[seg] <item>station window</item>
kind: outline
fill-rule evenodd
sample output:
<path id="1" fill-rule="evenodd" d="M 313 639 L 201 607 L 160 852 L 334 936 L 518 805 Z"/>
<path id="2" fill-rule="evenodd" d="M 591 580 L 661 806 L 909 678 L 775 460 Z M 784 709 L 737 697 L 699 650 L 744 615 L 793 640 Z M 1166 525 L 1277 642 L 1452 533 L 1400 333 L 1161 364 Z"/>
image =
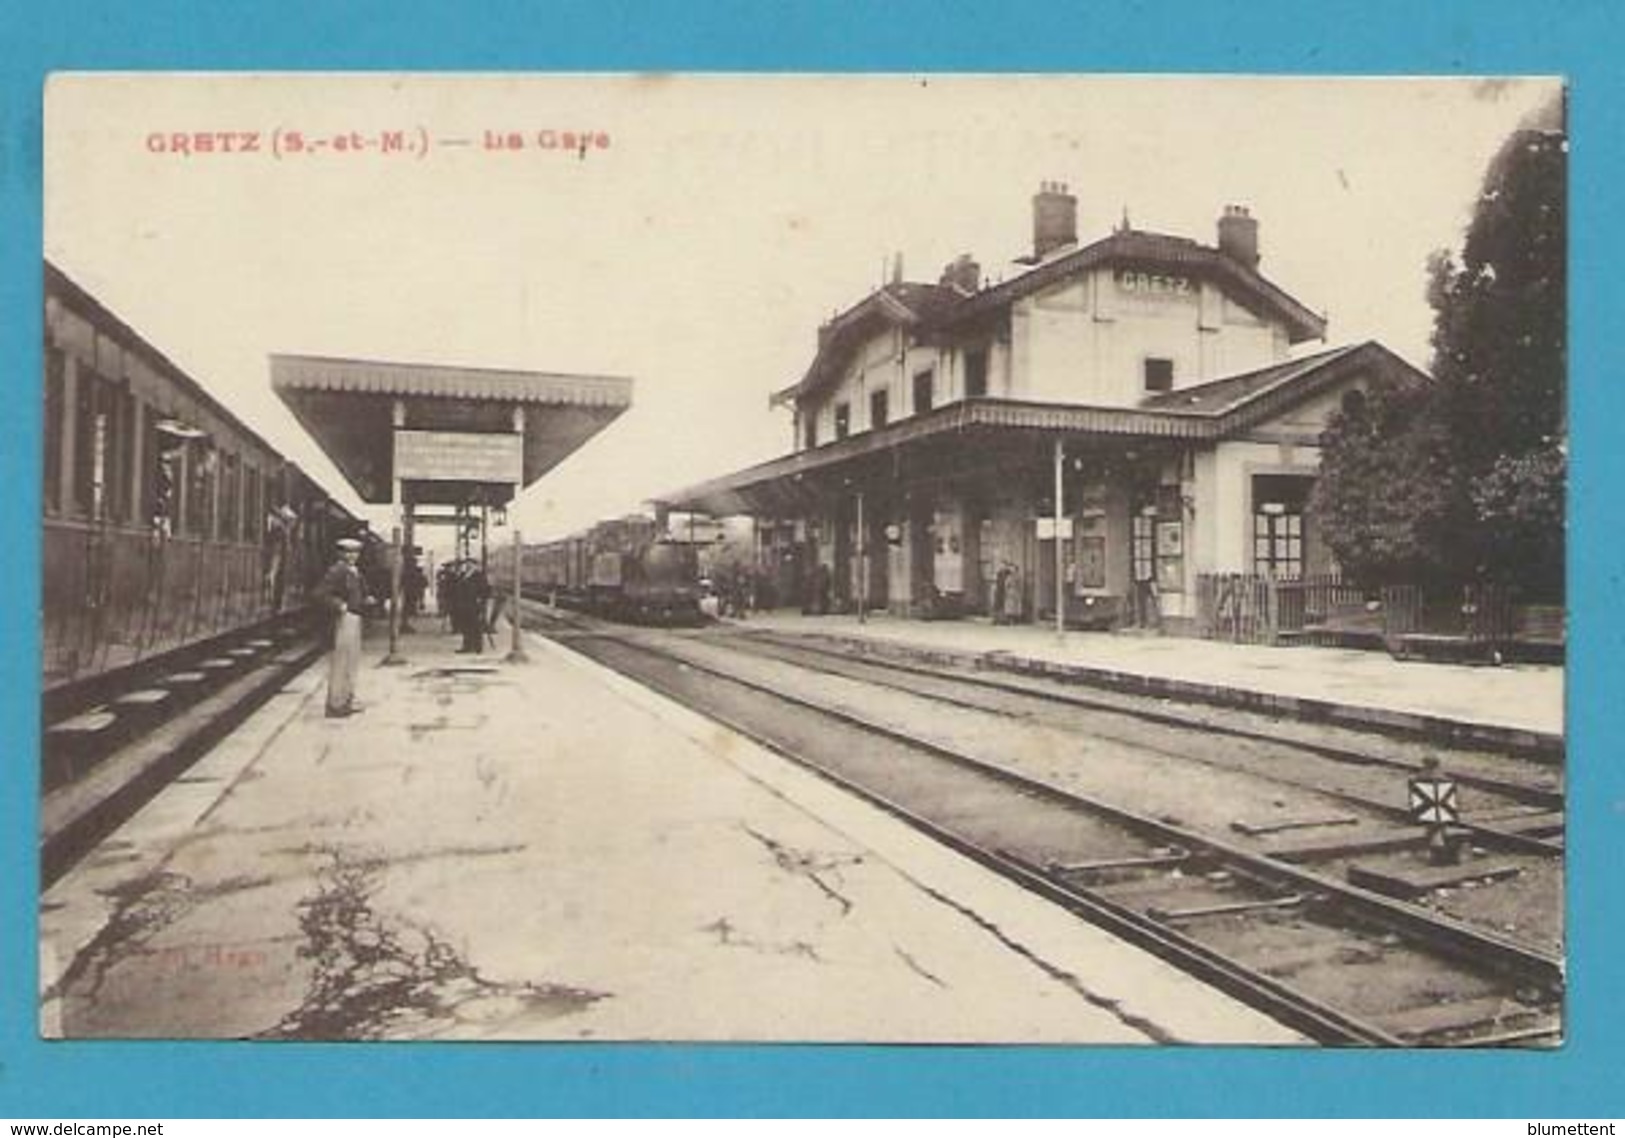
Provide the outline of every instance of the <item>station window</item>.
<path id="1" fill-rule="evenodd" d="M 1261 575 L 1272 575 L 1278 579 L 1297 579 L 1303 575 L 1305 544 L 1305 511 L 1311 479 L 1291 476 L 1254 476 L 1254 571 Z"/>
<path id="2" fill-rule="evenodd" d="M 1149 392 L 1167 392 L 1173 389 L 1174 367 L 1172 358 L 1149 357 L 1144 360 L 1144 389 Z"/>
<path id="3" fill-rule="evenodd" d="M 1106 588 L 1106 518 L 1103 510 L 1095 509 L 1086 513 L 1078 519 L 1076 591 L 1081 594 L 1086 590 Z"/>
<path id="4" fill-rule="evenodd" d="M 922 414 L 931 410 L 933 406 L 934 396 L 934 372 L 931 368 L 915 374 L 913 378 L 913 409 L 915 414 Z"/>
<path id="5" fill-rule="evenodd" d="M 1144 584 L 1155 579 L 1154 539 L 1155 535 L 1155 513 L 1151 512 L 1137 512 L 1133 517 L 1131 525 L 1131 549 L 1132 575 L 1135 582 Z"/>
<path id="6" fill-rule="evenodd" d="M 984 347 L 966 352 L 965 358 L 965 398 L 986 397 L 988 389 L 988 350 Z"/>
<path id="7" fill-rule="evenodd" d="M 834 437 L 838 440 L 848 437 L 850 430 L 851 409 L 849 403 L 844 402 L 836 405 L 834 409 Z"/>
<path id="8" fill-rule="evenodd" d="M 870 429 L 878 429 L 885 427 L 889 420 L 889 392 L 885 390 L 879 390 L 870 394 Z"/>
<path id="9" fill-rule="evenodd" d="M 1302 575 L 1302 514 L 1287 513 L 1283 503 L 1263 503 L 1255 519 L 1255 571 L 1261 574 L 1271 574 L 1277 578 L 1294 579 Z"/>

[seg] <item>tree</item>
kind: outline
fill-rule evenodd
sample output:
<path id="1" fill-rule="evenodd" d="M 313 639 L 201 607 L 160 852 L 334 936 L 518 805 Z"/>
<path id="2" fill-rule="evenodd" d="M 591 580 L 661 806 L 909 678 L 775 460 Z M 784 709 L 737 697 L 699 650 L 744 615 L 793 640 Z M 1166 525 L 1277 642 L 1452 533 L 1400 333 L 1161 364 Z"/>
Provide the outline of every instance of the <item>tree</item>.
<path id="1" fill-rule="evenodd" d="M 1403 583 L 1437 583 L 1455 580 L 1461 571 L 1453 555 L 1471 522 L 1458 482 L 1455 450 L 1441 418 L 1432 412 L 1433 391 L 1388 380 L 1374 380 L 1361 398 L 1349 398 L 1322 438 L 1322 474 L 1316 485 L 1314 509 L 1341 566 L 1353 580 L 1369 587 Z"/>
<path id="2" fill-rule="evenodd" d="M 1563 587 L 1563 504 L 1566 481 L 1566 137 L 1558 130 L 1523 130 L 1512 135 L 1491 164 L 1458 267 L 1442 258 L 1435 268 L 1434 374 L 1439 386 L 1441 411 L 1451 428 L 1476 522 L 1473 547 L 1477 577 L 1518 584 L 1541 597 L 1561 599 Z"/>
<path id="3" fill-rule="evenodd" d="M 1488 581 L 1519 586 L 1530 597 L 1560 601 L 1563 589 L 1563 502 L 1566 479 L 1566 139 L 1559 129 L 1526 129 L 1515 132 L 1491 160 L 1459 260 L 1444 252 L 1431 257 L 1429 299 L 1435 310 L 1433 383 L 1421 388 L 1380 387 L 1333 418 L 1324 437 L 1316 506 L 1333 552 L 1355 580 L 1373 585 L 1397 581 Z"/>

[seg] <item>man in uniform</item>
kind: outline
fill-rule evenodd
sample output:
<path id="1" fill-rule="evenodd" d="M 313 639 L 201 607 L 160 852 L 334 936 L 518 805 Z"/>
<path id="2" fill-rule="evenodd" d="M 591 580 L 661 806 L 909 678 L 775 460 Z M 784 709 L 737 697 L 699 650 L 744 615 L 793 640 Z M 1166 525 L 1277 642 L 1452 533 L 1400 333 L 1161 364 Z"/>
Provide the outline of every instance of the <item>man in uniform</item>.
<path id="1" fill-rule="evenodd" d="M 463 642 L 457 653 L 482 653 L 486 631 L 486 607 L 490 592 L 488 581 L 478 562 L 470 558 L 460 562 L 451 582 L 452 625 L 454 630 L 462 634 Z"/>
<path id="2" fill-rule="evenodd" d="M 361 622 L 367 599 L 358 565 L 362 542 L 351 537 L 337 541 L 339 556 L 320 581 L 315 591 L 316 599 L 333 621 L 332 651 L 330 656 L 326 711 L 328 717 L 345 717 L 356 713 L 361 709 L 353 697 L 361 650 Z"/>

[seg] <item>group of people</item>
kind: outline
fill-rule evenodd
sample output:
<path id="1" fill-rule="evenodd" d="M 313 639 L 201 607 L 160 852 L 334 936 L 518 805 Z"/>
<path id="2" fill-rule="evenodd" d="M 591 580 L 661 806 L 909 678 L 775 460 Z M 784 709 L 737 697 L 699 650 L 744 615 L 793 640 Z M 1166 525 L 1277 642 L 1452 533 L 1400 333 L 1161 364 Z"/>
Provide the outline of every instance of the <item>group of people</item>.
<path id="1" fill-rule="evenodd" d="M 760 582 L 752 570 L 736 567 L 722 568 L 700 580 L 700 606 L 703 614 L 713 618 L 722 617 L 745 618 L 758 607 Z"/>
<path id="2" fill-rule="evenodd" d="M 362 708 L 354 696 L 361 652 L 362 620 L 368 609 L 377 603 L 379 582 L 369 581 L 361 566 L 362 541 L 345 537 L 337 542 L 337 557 L 314 588 L 313 599 L 317 613 L 324 619 L 326 637 L 331 648 L 326 706 L 328 717 L 339 718 L 357 714 Z M 463 639 L 457 653 L 480 653 L 500 613 L 501 597 L 493 604 L 493 589 L 478 559 L 462 558 L 445 563 L 436 573 L 435 592 L 436 608 Z M 408 617 L 422 613 L 428 580 L 414 558 L 402 565 L 402 614 Z"/>
<path id="3" fill-rule="evenodd" d="M 485 639 L 495 623 L 496 612 L 487 612 L 493 591 L 486 575 L 478 560 L 471 558 L 462 558 L 447 563 L 438 571 L 436 579 L 436 608 L 449 619 L 451 629 L 462 636 L 462 644 L 456 651 L 460 653 L 478 653 L 483 651 Z"/>

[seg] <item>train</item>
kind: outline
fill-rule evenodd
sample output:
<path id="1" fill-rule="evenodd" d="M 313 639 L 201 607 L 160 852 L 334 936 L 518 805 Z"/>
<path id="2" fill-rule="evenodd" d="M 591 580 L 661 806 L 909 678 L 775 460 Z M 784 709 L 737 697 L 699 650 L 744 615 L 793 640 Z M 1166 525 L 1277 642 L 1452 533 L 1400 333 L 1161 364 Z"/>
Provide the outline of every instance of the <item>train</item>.
<path id="1" fill-rule="evenodd" d="M 377 536 L 297 465 L 234 415 L 194 379 L 47 259 L 44 270 L 42 675 L 47 702 L 54 692 L 278 618 L 298 619 L 340 536 L 359 537 L 373 563 L 383 555 Z"/>
<path id="2" fill-rule="evenodd" d="M 696 546 L 664 536 L 653 516 L 633 515 L 601 522 L 585 532 L 551 542 L 522 547 L 520 589 L 525 595 L 617 621 L 666 626 L 691 626 L 703 623 L 702 594 Z M 499 588 L 512 588 L 512 549 L 496 550 L 492 558 L 492 575 Z"/>

